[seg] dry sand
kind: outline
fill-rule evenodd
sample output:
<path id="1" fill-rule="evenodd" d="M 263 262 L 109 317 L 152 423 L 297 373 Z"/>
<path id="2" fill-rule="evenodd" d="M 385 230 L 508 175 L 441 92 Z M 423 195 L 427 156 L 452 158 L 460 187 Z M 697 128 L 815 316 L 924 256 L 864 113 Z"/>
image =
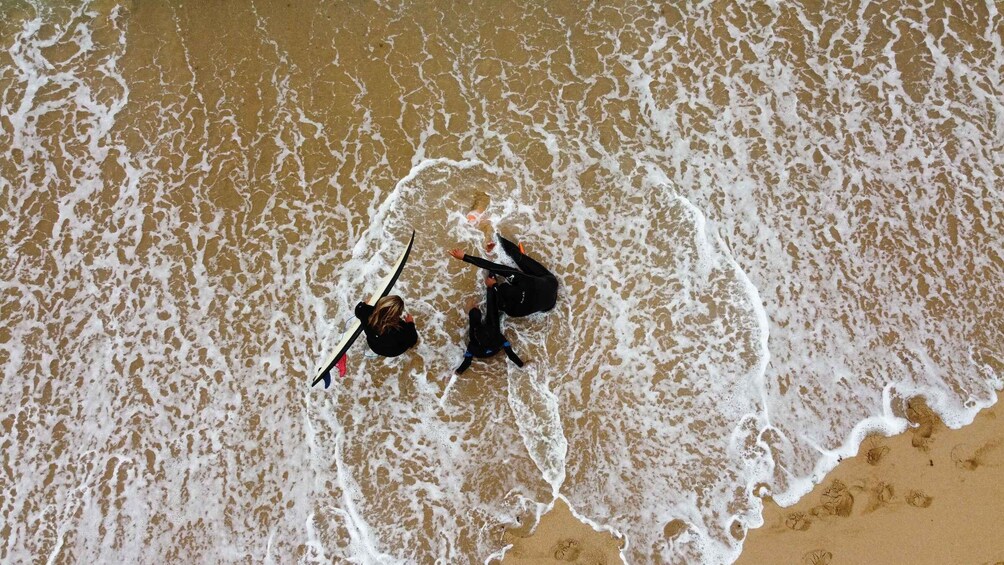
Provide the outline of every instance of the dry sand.
<path id="1" fill-rule="evenodd" d="M 791 508 L 782 508 L 769 499 L 765 501 L 764 526 L 749 533 L 738 564 L 888 564 L 895 563 L 1004 565 L 1004 422 L 999 404 L 980 413 L 972 424 L 958 430 L 947 429 L 922 401 L 911 401 L 908 413 L 915 426 L 897 437 L 868 437 L 855 457 L 844 460 L 818 486 Z M 606 532 L 598 532 L 575 519 L 561 499 L 530 536 L 519 528 L 508 530 L 503 540 L 513 544 L 503 564 L 618 563 L 618 541 Z M 578 553 L 563 550 L 569 546 L 578 549 Z"/>

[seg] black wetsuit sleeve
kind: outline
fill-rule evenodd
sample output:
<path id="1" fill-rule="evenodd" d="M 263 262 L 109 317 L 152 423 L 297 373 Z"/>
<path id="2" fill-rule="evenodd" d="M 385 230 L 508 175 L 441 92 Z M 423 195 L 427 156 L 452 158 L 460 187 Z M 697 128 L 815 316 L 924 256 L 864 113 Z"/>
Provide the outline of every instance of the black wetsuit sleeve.
<path id="1" fill-rule="evenodd" d="M 454 372 L 459 375 L 466 371 L 472 363 L 473 356 L 469 352 L 465 352 L 464 359 L 460 366 Z"/>
<path id="2" fill-rule="evenodd" d="M 413 322 L 404 322 L 405 335 L 407 340 L 413 345 L 418 342 L 418 337 L 416 324 Z"/>
<path id="3" fill-rule="evenodd" d="M 524 254 L 513 257 L 514 262 L 520 267 L 520 269 L 524 272 L 535 276 L 547 278 L 556 278 L 554 274 L 544 267 L 539 262 Z"/>
<path id="4" fill-rule="evenodd" d="M 557 278 L 548 269 L 544 267 L 538 262 L 527 255 L 520 251 L 518 245 L 505 238 L 500 236 L 503 250 L 509 255 L 521 270 L 525 273 L 540 277 L 551 278 Z"/>
<path id="5" fill-rule="evenodd" d="M 507 340 L 503 345 L 503 348 L 508 358 L 519 367 L 523 367 L 524 363 L 513 350 L 511 346 Z"/>
<path id="6" fill-rule="evenodd" d="M 494 263 L 485 259 L 478 257 L 465 254 L 463 260 L 464 261 L 479 267 L 493 272 L 506 273 L 518 273 L 521 271 L 505 265 Z"/>

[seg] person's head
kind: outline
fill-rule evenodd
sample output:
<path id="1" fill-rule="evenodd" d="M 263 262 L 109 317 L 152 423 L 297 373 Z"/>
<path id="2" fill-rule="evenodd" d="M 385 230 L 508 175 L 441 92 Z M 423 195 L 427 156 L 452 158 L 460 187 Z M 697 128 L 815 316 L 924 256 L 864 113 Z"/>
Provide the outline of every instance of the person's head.
<path id="1" fill-rule="evenodd" d="M 403 300 L 399 296 L 393 295 L 380 298 L 376 303 L 373 311 L 369 317 L 368 323 L 378 335 L 383 334 L 386 330 L 400 327 L 404 306 Z"/>

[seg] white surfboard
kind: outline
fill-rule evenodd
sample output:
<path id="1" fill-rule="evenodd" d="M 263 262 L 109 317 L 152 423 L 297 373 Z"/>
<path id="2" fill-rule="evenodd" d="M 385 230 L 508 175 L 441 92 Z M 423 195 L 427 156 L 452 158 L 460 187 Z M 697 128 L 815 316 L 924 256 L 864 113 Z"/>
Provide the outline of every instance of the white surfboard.
<path id="1" fill-rule="evenodd" d="M 327 389 L 331 385 L 331 380 L 330 372 L 363 331 L 362 325 L 358 319 L 353 318 L 343 337 L 334 351 L 320 367 L 311 385 L 312 386 L 323 380 Z M 369 304 L 375 304 L 377 300 L 389 294 L 401 273 L 413 246 L 415 235 L 414 229 L 406 249 L 401 254 L 390 272 L 384 279 L 369 300 Z"/>

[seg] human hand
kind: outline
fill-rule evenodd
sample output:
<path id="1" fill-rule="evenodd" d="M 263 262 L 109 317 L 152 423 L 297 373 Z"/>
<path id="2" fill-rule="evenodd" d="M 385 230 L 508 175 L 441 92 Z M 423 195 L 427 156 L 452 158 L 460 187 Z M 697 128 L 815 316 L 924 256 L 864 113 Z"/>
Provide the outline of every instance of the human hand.
<path id="1" fill-rule="evenodd" d="M 497 282 L 494 276 L 487 276 L 485 279 L 485 283 L 488 288 L 492 288 L 496 283 Z"/>
<path id="2" fill-rule="evenodd" d="M 454 249 L 449 250 L 449 254 L 454 257 L 454 258 L 462 261 L 465 255 L 464 251 L 458 248 L 456 248 Z"/>

